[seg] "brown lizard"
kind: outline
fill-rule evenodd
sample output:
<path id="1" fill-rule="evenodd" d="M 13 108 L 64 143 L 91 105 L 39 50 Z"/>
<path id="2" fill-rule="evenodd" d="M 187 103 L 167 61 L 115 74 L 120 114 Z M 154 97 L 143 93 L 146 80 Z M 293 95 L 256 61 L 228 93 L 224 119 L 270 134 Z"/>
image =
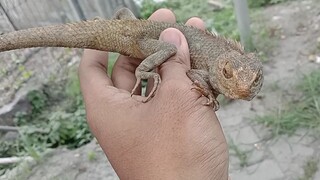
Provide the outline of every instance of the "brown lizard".
<path id="1" fill-rule="evenodd" d="M 209 99 L 206 105 L 211 105 L 218 111 L 219 104 L 216 98 L 220 93 L 232 99 L 238 99 L 251 100 L 260 91 L 263 81 L 263 77 L 262 64 L 255 54 L 245 52 L 243 47 L 238 42 L 213 34 L 208 31 L 203 31 L 193 27 L 184 25 L 137 19 L 129 9 L 123 8 L 116 12 L 114 18 L 109 20 L 98 18 L 91 20 L 74 23 L 33 28 L 6 33 L 0 36 L 0 51 L 6 51 L 15 49 L 35 47 L 59 47 L 84 48 L 115 52 L 135 58 L 144 59 L 136 69 L 135 74 L 137 80 L 131 94 L 135 92 L 142 79 L 154 78 L 154 87 L 144 101 L 145 103 L 153 97 L 158 87 L 161 80 L 159 74 L 152 71 L 154 69 L 176 53 L 177 49 L 174 45 L 158 40 L 161 32 L 167 28 L 172 27 L 181 31 L 185 36 L 188 42 L 189 46 L 191 61 L 191 70 L 187 71 L 187 75 L 192 81 L 195 86 L 191 89 L 196 89 Z"/>

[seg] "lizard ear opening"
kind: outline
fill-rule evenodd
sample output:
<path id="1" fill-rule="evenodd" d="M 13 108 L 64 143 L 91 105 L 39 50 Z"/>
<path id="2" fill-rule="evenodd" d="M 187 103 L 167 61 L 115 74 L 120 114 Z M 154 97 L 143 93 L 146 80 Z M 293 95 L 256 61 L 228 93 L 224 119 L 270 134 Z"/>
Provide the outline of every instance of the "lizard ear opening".
<path id="1" fill-rule="evenodd" d="M 226 62 L 226 63 L 223 69 L 223 74 L 226 79 L 229 79 L 233 77 L 233 71 L 229 62 Z"/>
<path id="2" fill-rule="evenodd" d="M 259 70 L 259 71 L 254 81 L 253 82 L 254 85 L 260 84 L 259 83 L 262 78 L 262 70 Z"/>

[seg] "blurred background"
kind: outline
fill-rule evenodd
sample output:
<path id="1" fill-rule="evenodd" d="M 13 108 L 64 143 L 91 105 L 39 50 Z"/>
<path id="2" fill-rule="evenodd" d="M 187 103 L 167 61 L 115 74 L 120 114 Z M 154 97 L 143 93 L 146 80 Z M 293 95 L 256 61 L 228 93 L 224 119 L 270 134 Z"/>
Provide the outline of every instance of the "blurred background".
<path id="1" fill-rule="evenodd" d="M 0 32 L 3 33 L 32 27 L 80 21 L 97 17 L 110 18 L 116 9 L 127 6 L 137 17 L 146 19 L 158 8 L 168 8 L 173 10 L 179 23 L 184 23 L 189 17 L 198 16 L 204 20 L 209 31 L 240 41 L 245 45 L 247 51 L 253 51 L 259 55 L 264 66 L 264 85 L 258 96 L 251 101 L 233 101 L 219 96 L 221 107 L 217 113 L 225 133 L 229 145 L 230 161 L 230 175 L 232 180 L 281 180 L 312 180 L 320 179 L 319 159 L 320 145 L 320 0 L 117 0 L 57 0 L 53 1 L 21 0 L 0 0 Z M 59 48 L 31 48 L 0 53 L 0 179 L 118 179 L 99 146 L 93 138 L 86 123 L 84 108 L 77 75 L 77 69 L 82 53 L 82 49 Z M 109 74 L 118 55 L 110 52 Z"/>

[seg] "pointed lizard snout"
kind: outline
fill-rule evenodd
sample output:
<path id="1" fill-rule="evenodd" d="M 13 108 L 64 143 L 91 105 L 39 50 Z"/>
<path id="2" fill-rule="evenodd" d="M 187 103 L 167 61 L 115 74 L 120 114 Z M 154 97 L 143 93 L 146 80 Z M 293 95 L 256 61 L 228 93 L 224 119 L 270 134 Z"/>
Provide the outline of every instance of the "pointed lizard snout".
<path id="1" fill-rule="evenodd" d="M 239 99 L 247 100 L 248 101 L 252 100 L 255 95 L 255 93 L 251 91 L 252 90 L 248 87 L 242 87 L 241 89 L 240 87 L 236 93 L 237 94 Z"/>

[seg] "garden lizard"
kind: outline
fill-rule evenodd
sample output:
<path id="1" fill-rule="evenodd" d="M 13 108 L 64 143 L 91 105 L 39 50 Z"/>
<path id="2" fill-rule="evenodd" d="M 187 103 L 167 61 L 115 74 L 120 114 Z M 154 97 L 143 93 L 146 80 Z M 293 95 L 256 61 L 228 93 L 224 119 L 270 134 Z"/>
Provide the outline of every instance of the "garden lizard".
<path id="1" fill-rule="evenodd" d="M 176 53 L 177 49 L 174 45 L 158 40 L 161 32 L 167 28 L 175 28 L 181 31 L 186 37 L 189 47 L 191 65 L 191 69 L 186 73 L 193 83 L 192 89 L 195 89 L 208 98 L 208 101 L 204 104 L 213 106 L 216 111 L 220 106 L 216 99 L 219 93 L 233 99 L 252 100 L 260 90 L 263 82 L 263 76 L 262 65 L 257 56 L 253 53 L 246 53 L 243 47 L 240 43 L 209 32 L 200 30 L 194 27 L 178 24 L 137 19 L 129 9 L 123 8 L 116 12 L 113 18 L 108 20 L 100 18 L 73 23 L 31 28 L 7 33 L 0 36 L 0 51 L 6 51 L 16 49 L 36 47 L 57 47 L 84 48 L 115 52 L 128 56 L 136 58 L 143 59 L 139 66 L 135 69 L 136 83 L 132 90 L 131 95 L 135 92 L 142 79 L 154 78 L 154 85 L 150 93 L 143 102 L 149 101 L 154 95 L 158 87 L 161 80 L 160 75 L 153 71 L 154 69 Z"/>

